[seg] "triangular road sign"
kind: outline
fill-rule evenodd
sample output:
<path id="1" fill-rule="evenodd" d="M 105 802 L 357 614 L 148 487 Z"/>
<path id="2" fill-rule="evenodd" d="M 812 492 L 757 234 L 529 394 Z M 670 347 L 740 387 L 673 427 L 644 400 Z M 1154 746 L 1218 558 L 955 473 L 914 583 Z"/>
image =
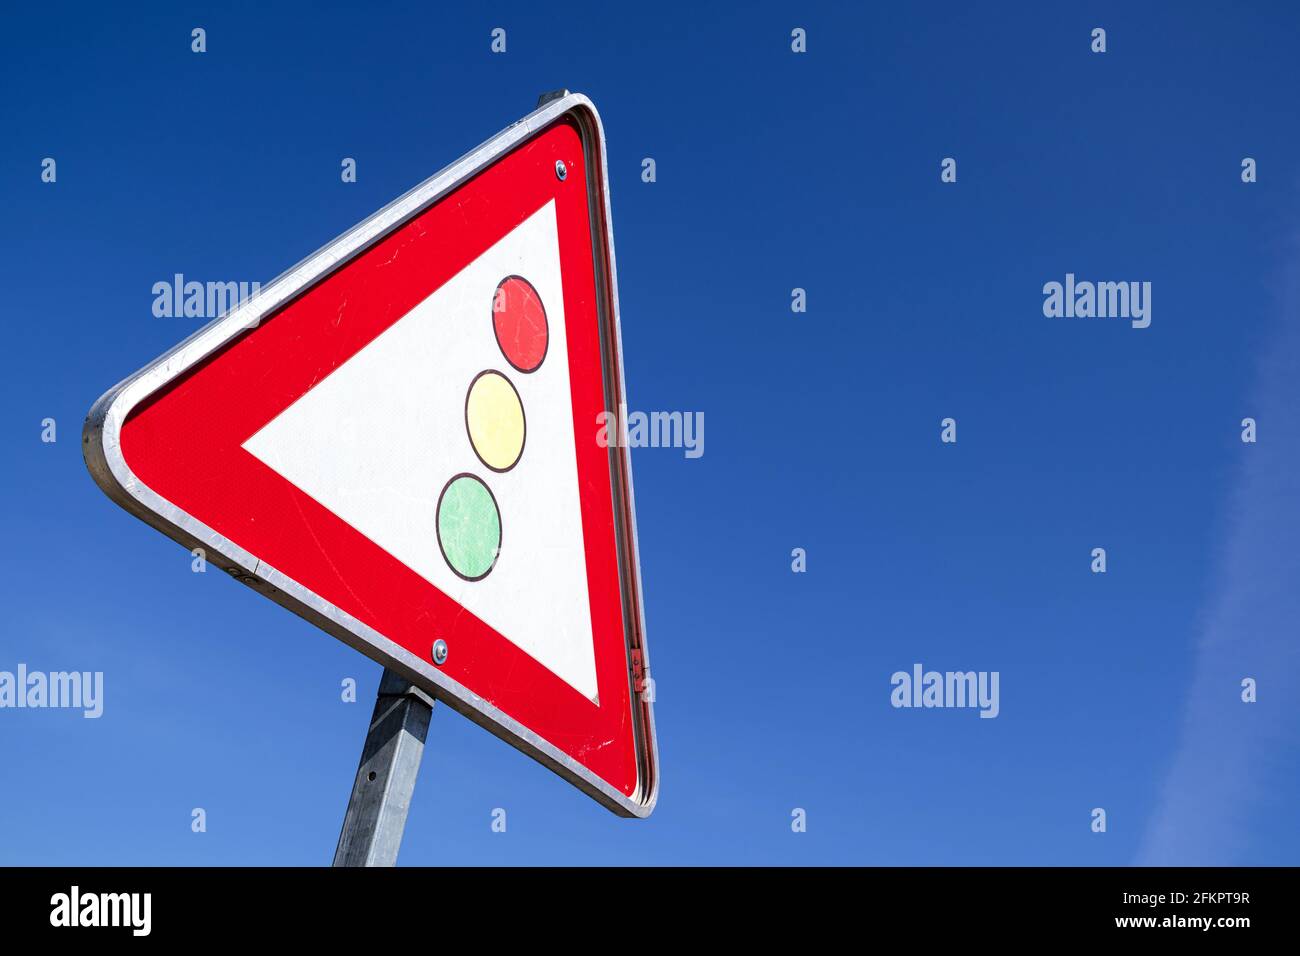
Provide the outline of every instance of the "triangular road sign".
<path id="1" fill-rule="evenodd" d="M 354 228 L 101 398 L 90 411 L 84 442 L 87 464 L 100 486 L 124 507 L 265 594 L 395 671 L 534 757 L 618 813 L 646 817 L 657 797 L 657 763 L 642 614 L 630 469 L 625 443 L 604 441 L 603 413 L 624 407 L 623 378 L 603 133 L 592 103 L 569 93 L 551 101 Z"/>

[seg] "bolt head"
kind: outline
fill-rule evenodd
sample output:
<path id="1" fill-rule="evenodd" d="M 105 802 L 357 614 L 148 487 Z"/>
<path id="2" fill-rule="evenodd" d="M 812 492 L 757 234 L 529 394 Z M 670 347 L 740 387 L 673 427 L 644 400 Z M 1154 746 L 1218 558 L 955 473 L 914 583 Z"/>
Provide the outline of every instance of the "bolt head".
<path id="1" fill-rule="evenodd" d="M 564 162 L 557 160 L 555 164 L 555 171 L 558 179 L 564 181 L 567 176 L 567 168 Z"/>
<path id="2" fill-rule="evenodd" d="M 443 639 L 436 639 L 433 645 L 432 657 L 435 664 L 440 665 L 446 661 L 448 654 L 448 646 Z"/>

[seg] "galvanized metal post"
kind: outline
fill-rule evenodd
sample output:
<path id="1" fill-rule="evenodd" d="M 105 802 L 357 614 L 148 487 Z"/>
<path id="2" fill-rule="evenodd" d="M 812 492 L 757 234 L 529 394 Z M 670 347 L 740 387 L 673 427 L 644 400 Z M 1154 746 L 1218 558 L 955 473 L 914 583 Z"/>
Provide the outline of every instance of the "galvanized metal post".
<path id="1" fill-rule="evenodd" d="M 385 669 L 334 859 L 333 866 L 395 866 L 423 751 L 433 705 L 433 699 L 396 673 Z"/>

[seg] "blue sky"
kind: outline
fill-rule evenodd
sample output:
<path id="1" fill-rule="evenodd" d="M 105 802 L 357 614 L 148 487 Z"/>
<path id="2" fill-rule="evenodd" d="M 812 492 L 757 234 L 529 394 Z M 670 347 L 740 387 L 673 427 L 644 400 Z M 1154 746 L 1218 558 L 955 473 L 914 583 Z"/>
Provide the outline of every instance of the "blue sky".
<path id="1" fill-rule="evenodd" d="M 4 241 L 3 460 L 0 668 L 104 671 L 105 713 L 0 710 L 0 864 L 321 864 L 330 861 L 381 668 L 218 573 L 191 574 L 188 553 L 107 501 L 82 466 L 78 430 L 100 392 L 195 329 L 197 320 L 153 317 L 151 287 L 178 272 L 200 280 L 267 280 L 532 108 L 538 92 L 562 86 L 590 94 L 606 121 L 630 407 L 705 413 L 706 454 L 647 448 L 632 454 L 663 776 L 660 805 L 648 822 L 621 820 L 445 707 L 436 709 L 401 858 L 402 863 L 1294 864 L 1298 861 L 1296 588 L 1300 130 L 1293 121 L 1298 13 L 1280 4 L 1231 9 L 1207 4 L 935 5 L 565 5 L 275 5 L 47 6 L 7 10 L 0 45 Z M 1000 672 L 1001 715 L 890 707 L 891 673 L 925 667 Z M 1042 285 L 1065 277 L 1152 282 L 1152 324 L 1044 317 Z M 360 703 L 339 701 L 342 678 L 360 681 Z M 341 157 L 358 158 L 358 182 L 340 183 Z M 1259 419 L 1259 443 L 1239 441 L 1244 416 Z M 1089 573 L 1092 548 L 1107 548 L 1108 573 Z M 939 421 L 957 419 L 958 443 L 940 443 Z M 208 53 L 190 53 L 192 27 L 207 29 Z M 791 288 L 807 289 L 808 313 L 791 314 Z M 490 54 L 490 30 L 507 29 L 507 53 Z M 807 29 L 808 53 L 790 52 L 791 28 Z M 1259 680 L 1258 703 L 1238 699 L 1245 676 Z M 957 158 L 958 182 L 940 183 L 942 158 Z M 1107 29 L 1107 53 L 1090 53 L 1090 30 Z M 1107 833 L 1090 832 L 1091 808 L 1107 809 Z M 57 158 L 58 182 L 40 182 L 42 158 Z M 1240 162 L 1255 157 L 1260 181 L 1242 184 Z M 208 832 L 190 832 L 191 808 L 207 810 Z M 791 573 L 793 547 L 807 548 L 808 572 Z M 58 420 L 58 442 L 40 442 L 43 418 Z M 490 832 L 495 807 L 508 810 L 507 833 Z M 790 831 L 794 807 L 807 810 L 807 833 Z M 657 160 L 657 183 L 640 181 L 645 156 Z"/>

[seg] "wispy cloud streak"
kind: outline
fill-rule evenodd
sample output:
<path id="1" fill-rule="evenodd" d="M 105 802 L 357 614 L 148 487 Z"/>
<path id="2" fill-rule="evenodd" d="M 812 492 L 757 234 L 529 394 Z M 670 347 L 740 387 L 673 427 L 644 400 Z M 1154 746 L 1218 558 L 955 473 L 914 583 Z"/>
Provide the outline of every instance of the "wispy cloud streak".
<path id="1" fill-rule="evenodd" d="M 1225 548 L 1216 572 L 1219 586 L 1206 603 L 1180 744 L 1135 862 L 1144 865 L 1246 865 L 1261 862 L 1255 849 L 1276 829 L 1296 826 L 1296 809 L 1270 798 L 1274 783 L 1295 775 L 1300 749 L 1300 266 L 1291 269 L 1278 300 L 1280 332 L 1261 361 L 1257 386 L 1247 405 L 1225 427 L 1247 416 L 1258 419 L 1259 443 L 1240 447 L 1242 463 L 1225 524 Z M 1258 680 L 1258 703 L 1242 703 L 1240 681 L 1247 676 Z"/>

